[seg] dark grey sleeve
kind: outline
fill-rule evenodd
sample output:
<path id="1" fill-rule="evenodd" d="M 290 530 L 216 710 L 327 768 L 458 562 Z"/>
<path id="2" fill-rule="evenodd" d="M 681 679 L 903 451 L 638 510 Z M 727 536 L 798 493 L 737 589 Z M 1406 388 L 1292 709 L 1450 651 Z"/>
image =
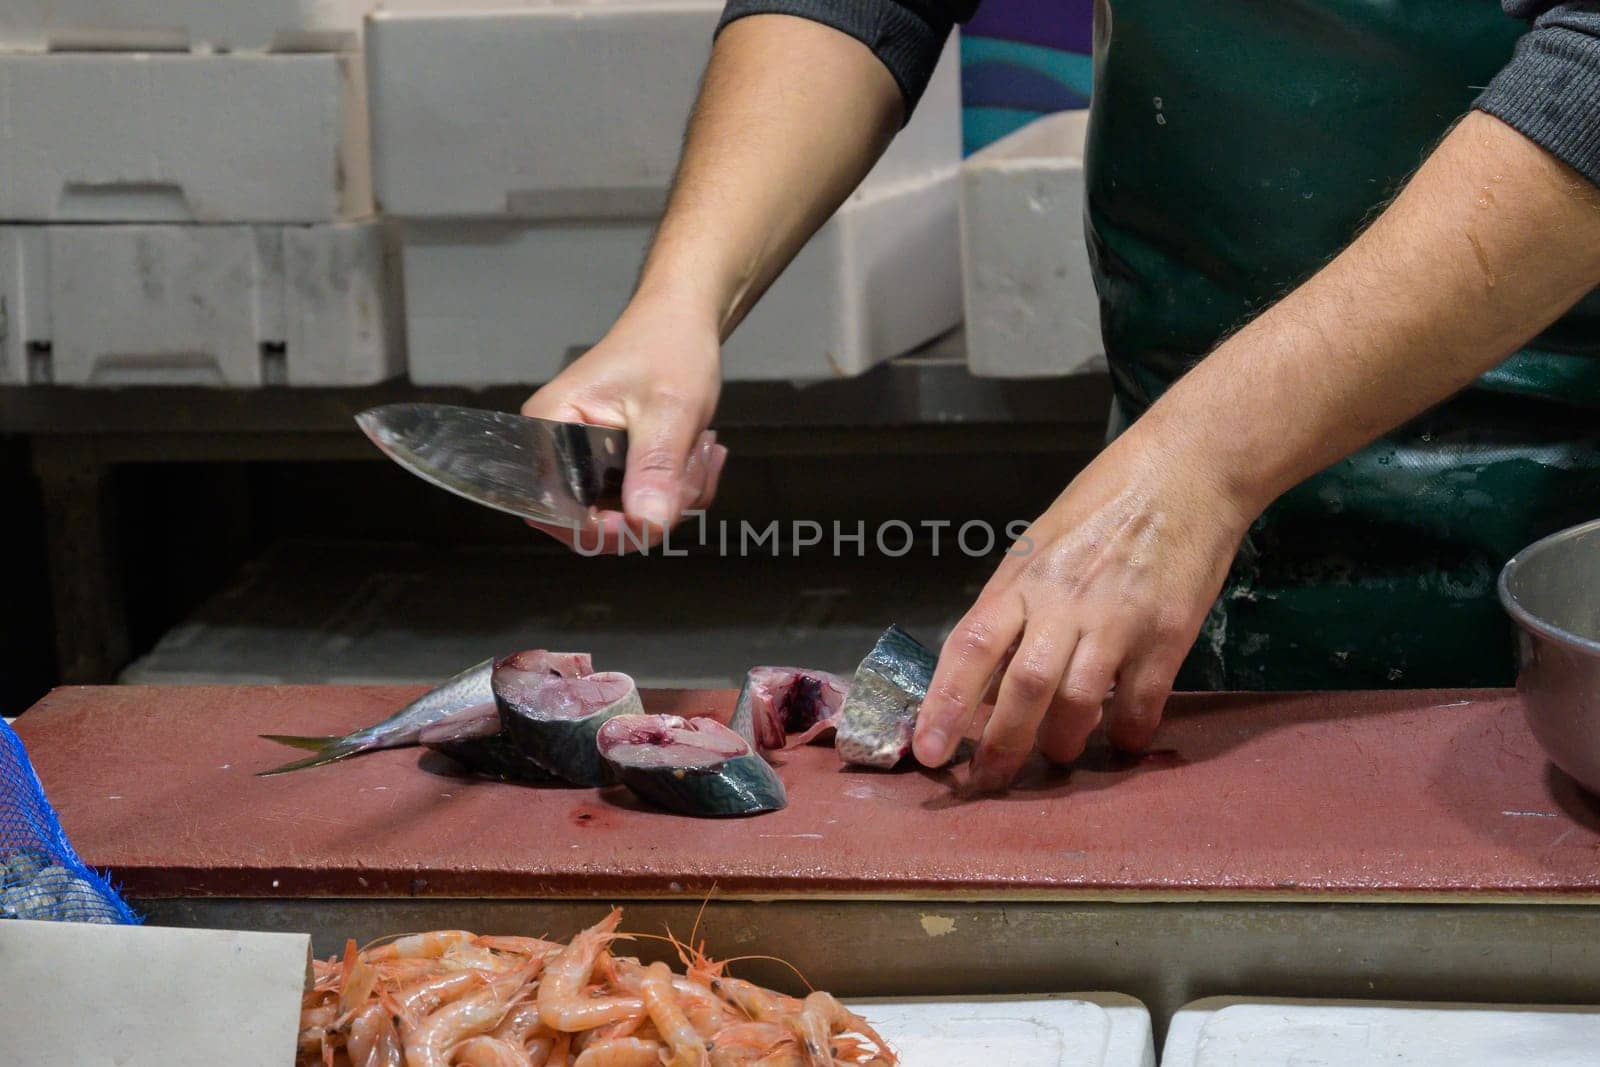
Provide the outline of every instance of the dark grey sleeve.
<path id="1" fill-rule="evenodd" d="M 728 0 L 718 30 L 741 17 L 757 14 L 784 14 L 806 18 L 835 28 L 862 42 L 882 61 L 897 82 L 902 93 L 908 119 L 927 84 L 952 26 L 970 19 L 980 0 Z"/>
<path id="2" fill-rule="evenodd" d="M 1512 58 L 1474 103 L 1475 108 L 1496 116 L 1600 186 L 1600 1 L 1553 3 L 1534 0 L 1504 0 L 1506 12 L 1519 17 L 1535 17 L 1532 28 L 1520 41 Z"/>

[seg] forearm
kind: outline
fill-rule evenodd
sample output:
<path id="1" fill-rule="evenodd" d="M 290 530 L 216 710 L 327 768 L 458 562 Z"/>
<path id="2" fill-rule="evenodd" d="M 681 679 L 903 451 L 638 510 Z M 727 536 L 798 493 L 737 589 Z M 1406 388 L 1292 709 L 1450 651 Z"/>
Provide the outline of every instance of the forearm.
<path id="1" fill-rule="evenodd" d="M 1533 337 L 1600 282 L 1600 193 L 1580 176 L 1494 117 L 1473 112 L 1452 131 L 1387 210 L 1333 262 L 1231 338 L 1181 380 L 1140 420 L 1143 440 L 1172 451 L 1252 516 L 1297 483 L 1463 388 Z"/>
<path id="2" fill-rule="evenodd" d="M 903 108 L 901 92 L 883 64 L 860 42 L 825 25 L 784 15 L 756 15 L 731 23 L 719 35 L 690 127 L 668 207 L 641 276 L 636 301 L 668 300 L 713 322 L 725 338 L 769 284 L 866 174 L 899 127 Z"/>

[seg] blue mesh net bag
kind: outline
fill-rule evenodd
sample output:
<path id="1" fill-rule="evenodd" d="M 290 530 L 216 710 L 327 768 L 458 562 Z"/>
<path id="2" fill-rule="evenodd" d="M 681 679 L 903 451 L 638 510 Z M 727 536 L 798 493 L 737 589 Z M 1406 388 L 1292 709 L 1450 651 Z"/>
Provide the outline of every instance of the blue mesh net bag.
<path id="1" fill-rule="evenodd" d="M 104 878 L 84 865 L 71 847 L 33 769 L 18 735 L 0 720 L 0 919 L 24 919 L 134 925 L 139 919 Z"/>

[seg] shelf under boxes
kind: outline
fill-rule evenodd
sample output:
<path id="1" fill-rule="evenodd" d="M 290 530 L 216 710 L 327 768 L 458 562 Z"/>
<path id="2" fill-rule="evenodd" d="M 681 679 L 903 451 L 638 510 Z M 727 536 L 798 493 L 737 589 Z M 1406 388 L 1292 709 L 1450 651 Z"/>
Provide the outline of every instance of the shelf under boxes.
<path id="1" fill-rule="evenodd" d="M 386 213 L 402 219 L 410 377 L 419 384 L 479 386 L 544 382 L 600 338 L 626 303 L 663 204 L 721 6 L 704 0 L 619 0 L 584 4 L 503 3 L 470 11 L 379 10 L 367 26 L 369 93 L 373 101 L 375 184 Z M 725 346 L 725 377 L 734 380 L 811 380 L 854 375 L 942 334 L 961 321 L 955 168 L 960 160 L 959 74 L 953 38 L 915 115 L 855 194 L 817 235 Z"/>

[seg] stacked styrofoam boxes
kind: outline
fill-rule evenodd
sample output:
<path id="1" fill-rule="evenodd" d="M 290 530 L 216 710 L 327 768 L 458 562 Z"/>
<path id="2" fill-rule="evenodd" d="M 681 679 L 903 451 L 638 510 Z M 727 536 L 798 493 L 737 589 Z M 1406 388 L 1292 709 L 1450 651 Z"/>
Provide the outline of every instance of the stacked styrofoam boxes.
<path id="1" fill-rule="evenodd" d="M 968 364 L 975 375 L 996 377 L 1044 377 L 1090 372 L 1105 369 L 1098 305 L 1085 242 L 1083 150 L 1088 111 L 1069 111 L 1039 119 L 969 157 L 961 166 L 961 216 L 962 262 Z"/>
<path id="2" fill-rule="evenodd" d="M 384 233 L 372 215 L 364 71 L 357 47 L 365 0 L 11 0 L 0 9 L 0 306 L 0 383 L 261 385 L 369 383 L 402 371 L 402 338 Z M 325 52 L 258 51 L 335 47 Z"/>
<path id="3" fill-rule="evenodd" d="M 603 335 L 627 300 L 665 198 L 721 7 L 720 0 L 617 0 L 557 5 L 535 0 L 466 0 L 470 10 L 405 0 L 400 8 L 375 12 L 367 31 L 377 197 L 388 215 L 403 218 L 407 326 L 412 380 L 428 384 L 480 385 L 543 382 Z M 961 316 L 955 170 L 960 158 L 959 75 L 953 39 L 917 113 L 858 191 L 801 253 L 725 346 L 724 370 L 730 379 L 809 380 L 859 373 L 955 327 Z"/>

